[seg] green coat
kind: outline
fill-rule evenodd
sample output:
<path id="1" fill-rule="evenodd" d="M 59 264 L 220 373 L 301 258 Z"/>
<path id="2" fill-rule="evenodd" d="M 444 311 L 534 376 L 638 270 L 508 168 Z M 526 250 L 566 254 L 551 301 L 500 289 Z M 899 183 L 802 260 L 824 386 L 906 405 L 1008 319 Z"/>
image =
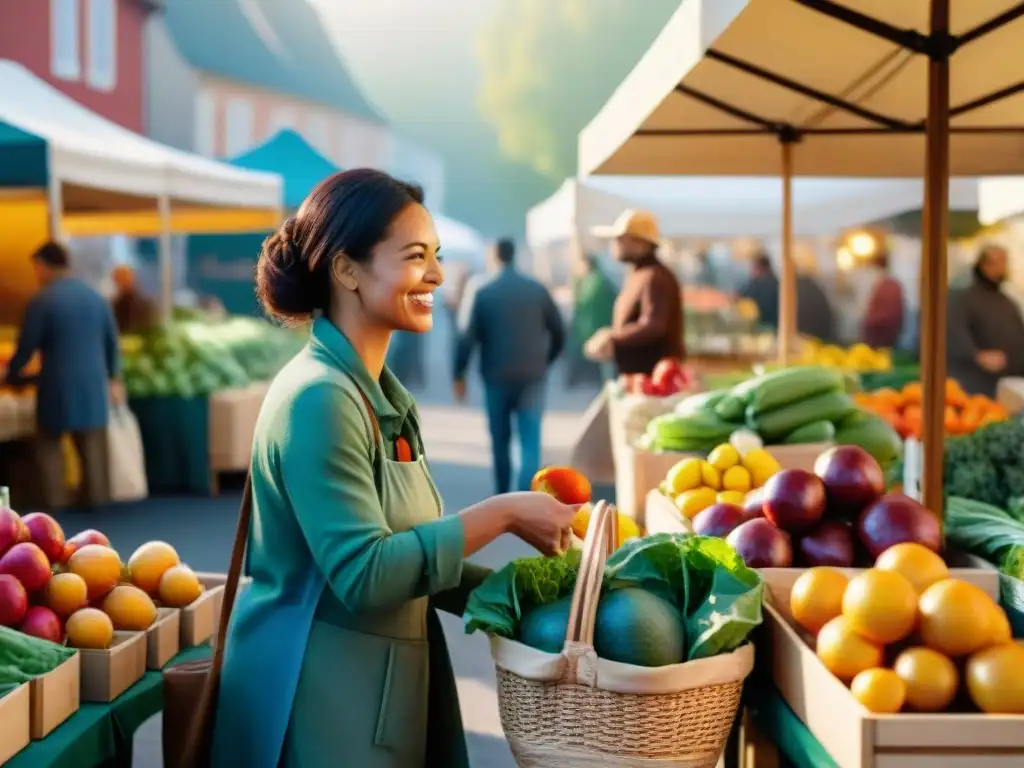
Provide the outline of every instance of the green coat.
<path id="1" fill-rule="evenodd" d="M 279 765 L 318 768 L 342 764 L 370 768 L 469 768 L 453 672 L 434 606 L 461 615 L 469 592 L 486 576 L 487 570 L 463 562 L 464 533 L 459 516 L 442 516 L 442 505 L 425 464 L 414 401 L 386 367 L 378 383 L 371 378 L 346 338 L 325 318 L 315 320 L 309 344 L 274 380 L 260 413 L 253 444 L 252 474 L 254 506 L 246 566 L 254 582 L 239 598 L 231 618 L 221 683 L 213 751 L 213 768 L 275 768 Z M 395 462 L 394 442 L 400 435 L 408 440 L 418 461 Z M 375 418 L 369 417 L 362 395 L 371 403 Z"/>

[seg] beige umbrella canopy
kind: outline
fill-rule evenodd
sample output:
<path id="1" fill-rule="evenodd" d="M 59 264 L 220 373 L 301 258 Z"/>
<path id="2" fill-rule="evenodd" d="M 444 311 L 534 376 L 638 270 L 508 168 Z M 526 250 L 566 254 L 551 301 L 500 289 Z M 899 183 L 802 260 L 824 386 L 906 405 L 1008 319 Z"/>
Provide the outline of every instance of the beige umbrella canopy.
<path id="1" fill-rule="evenodd" d="M 784 205 L 783 314 L 779 342 L 784 354 L 795 329 L 795 280 L 792 267 L 791 176 L 925 176 L 921 306 L 925 425 L 924 502 L 941 511 L 943 410 L 945 370 L 946 248 L 949 176 L 999 175 L 1024 172 L 1024 83 L 1018 59 L 1024 43 L 1024 2 L 1011 0 L 701 0 L 685 0 L 647 54 L 579 137 L 580 174 L 621 174 L 782 175 Z"/>

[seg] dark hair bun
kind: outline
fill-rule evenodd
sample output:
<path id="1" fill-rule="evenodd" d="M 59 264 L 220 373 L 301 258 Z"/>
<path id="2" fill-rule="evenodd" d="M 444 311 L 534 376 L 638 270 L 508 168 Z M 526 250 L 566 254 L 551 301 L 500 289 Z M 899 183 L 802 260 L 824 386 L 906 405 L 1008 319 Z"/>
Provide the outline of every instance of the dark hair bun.
<path id="1" fill-rule="evenodd" d="M 284 324 L 300 324 L 310 320 L 315 311 L 325 307 L 325 286 L 310 269 L 308 261 L 303 256 L 302 249 L 295 239 L 296 218 L 290 216 L 278 230 L 264 241 L 256 269 L 256 289 L 257 295 L 267 314 Z"/>

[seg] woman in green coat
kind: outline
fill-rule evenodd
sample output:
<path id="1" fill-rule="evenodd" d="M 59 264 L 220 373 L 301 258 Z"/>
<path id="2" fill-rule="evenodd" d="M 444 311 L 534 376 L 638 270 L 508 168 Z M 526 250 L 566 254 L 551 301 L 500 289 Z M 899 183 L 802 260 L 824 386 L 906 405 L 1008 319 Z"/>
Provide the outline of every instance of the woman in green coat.
<path id="1" fill-rule="evenodd" d="M 276 377 L 263 405 L 254 435 L 252 463 L 253 512 L 246 566 L 254 581 L 237 600 L 230 624 L 220 688 L 213 749 L 213 768 L 335 768 L 468 767 L 454 678 L 435 607 L 461 615 L 467 594 L 487 573 L 462 559 L 509 531 L 548 554 L 564 549 L 574 509 L 544 494 L 522 493 L 494 497 L 454 515 L 442 515 L 442 504 L 426 465 L 415 402 L 383 364 L 393 331 L 427 332 L 432 326 L 433 295 L 443 280 L 437 236 L 420 189 L 373 170 L 352 170 L 328 178 L 315 188 L 295 216 L 265 242 L 257 267 L 257 292 L 268 313 L 287 323 L 313 321 L 309 344 Z"/>

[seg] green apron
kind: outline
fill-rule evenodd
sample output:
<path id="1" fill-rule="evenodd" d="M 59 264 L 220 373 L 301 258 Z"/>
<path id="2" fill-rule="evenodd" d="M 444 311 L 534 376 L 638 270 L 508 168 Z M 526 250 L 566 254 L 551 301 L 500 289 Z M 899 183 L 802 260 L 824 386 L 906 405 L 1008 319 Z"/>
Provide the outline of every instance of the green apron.
<path id="1" fill-rule="evenodd" d="M 359 616 L 346 612 L 333 593 L 327 589 L 319 602 L 305 653 L 281 761 L 286 768 L 334 768 L 340 764 L 369 768 L 420 768 L 427 766 L 469 767 L 457 706 L 457 694 L 441 626 L 426 596 L 406 602 L 391 611 Z M 399 533 L 439 517 L 443 507 L 419 444 L 419 458 L 405 463 L 388 458 L 394 447 L 385 445 L 371 407 L 366 401 L 377 442 L 375 467 L 382 508 L 391 531 Z"/>

